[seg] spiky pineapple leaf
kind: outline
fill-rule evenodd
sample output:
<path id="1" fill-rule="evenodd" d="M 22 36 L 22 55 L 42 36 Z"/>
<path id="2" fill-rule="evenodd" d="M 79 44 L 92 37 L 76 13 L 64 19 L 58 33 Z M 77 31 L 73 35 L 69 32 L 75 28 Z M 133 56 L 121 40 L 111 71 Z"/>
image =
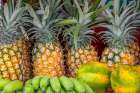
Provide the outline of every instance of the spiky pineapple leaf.
<path id="1" fill-rule="evenodd" d="M 63 20 L 62 20 L 58 23 L 59 27 L 60 25 L 63 26 L 68 26 L 68 29 L 67 27 L 65 31 L 64 29 L 64 36 L 67 40 L 69 46 L 75 49 L 80 48 L 82 48 L 90 45 L 93 39 L 94 41 L 95 39 L 94 35 L 93 37 L 94 31 L 92 29 L 93 26 L 99 22 L 103 20 L 100 19 L 96 20 L 93 21 L 92 16 L 95 15 L 93 14 L 99 10 L 97 9 L 97 7 L 95 11 L 91 11 L 92 5 L 88 0 L 83 0 L 83 2 L 79 2 L 78 0 L 72 0 L 73 2 L 67 0 L 64 2 L 64 6 L 67 13 L 68 12 L 67 18 Z M 102 9 L 98 11 L 101 11 L 100 12 L 104 9 Z M 95 20 L 97 17 L 96 15 Z M 97 5 L 98 7 L 100 6 L 98 5 Z"/>
<path id="2" fill-rule="evenodd" d="M 30 14 L 33 19 L 31 23 L 34 26 L 28 31 L 28 35 L 29 35 L 31 39 L 34 39 L 40 42 L 46 43 L 47 42 L 55 42 L 57 38 L 56 36 L 55 38 L 55 33 L 54 33 L 56 29 L 55 24 L 56 22 L 60 20 L 59 17 L 58 10 L 59 10 L 61 6 L 60 1 L 62 0 L 39 0 L 39 6 L 37 10 L 34 10 L 31 6 L 27 4 L 28 9 Z"/>
<path id="3" fill-rule="evenodd" d="M 136 29 L 139 25 L 140 24 L 140 20 L 139 15 L 140 17 L 140 12 L 137 11 L 136 6 L 137 8 L 136 1 L 134 0 L 132 1 L 126 5 L 126 1 L 124 0 L 125 1 L 121 4 L 120 5 L 120 0 L 115 0 L 113 3 L 113 10 L 111 11 L 108 9 L 105 10 L 104 15 L 105 13 L 104 17 L 105 17 L 107 21 L 106 23 L 101 25 L 102 26 L 108 29 L 106 30 L 108 31 L 104 31 L 104 32 L 100 34 L 103 34 L 102 37 L 106 44 L 107 44 L 111 47 L 119 48 L 123 49 L 127 47 L 132 41 L 133 43 L 136 38 L 137 31 Z"/>
<path id="4" fill-rule="evenodd" d="M 2 24 L 0 31 L 1 35 L 0 33 L 0 43 L 11 43 L 17 40 L 17 39 L 22 37 L 23 35 L 23 34 L 20 28 L 19 27 L 19 26 L 23 26 L 22 21 L 21 23 L 21 19 L 24 20 L 23 16 L 25 11 L 26 11 L 26 7 L 22 6 L 22 0 L 17 0 L 17 2 L 14 1 L 16 0 L 8 0 L 6 4 L 5 2 L 5 5 L 1 7 L 1 11 L 0 15 L 2 19 L 1 20 L 1 26 Z"/>

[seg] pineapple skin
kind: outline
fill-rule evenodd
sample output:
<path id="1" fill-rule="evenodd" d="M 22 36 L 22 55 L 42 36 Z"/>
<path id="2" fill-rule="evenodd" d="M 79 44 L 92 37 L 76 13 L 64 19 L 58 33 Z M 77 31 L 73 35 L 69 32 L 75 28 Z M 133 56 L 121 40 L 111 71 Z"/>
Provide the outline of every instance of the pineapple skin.
<path id="1" fill-rule="evenodd" d="M 25 39 L 19 39 L 21 40 L 17 40 L 17 41 L 10 44 L 1 44 L 0 47 L 0 76 L 5 79 L 15 80 L 19 79 L 18 80 L 24 81 L 23 82 L 31 78 L 31 72 L 30 55 L 29 48 L 30 50 L 30 45 L 29 41 L 23 40 Z"/>
<path id="2" fill-rule="evenodd" d="M 140 57 L 139 59 L 140 52 L 139 54 L 140 50 L 138 44 L 134 43 L 135 44 L 131 44 L 128 46 L 129 47 L 124 50 L 119 49 L 115 48 L 106 48 L 103 52 L 101 60 L 101 62 L 105 62 L 108 63 L 109 66 L 114 66 L 114 64 L 118 63 L 125 64 L 129 64 L 133 65 L 139 63 L 139 61 Z"/>
<path id="3" fill-rule="evenodd" d="M 75 50 L 73 49 L 68 50 L 68 57 L 67 61 L 68 71 L 68 76 L 76 77 L 75 76 L 76 74 L 78 69 L 79 69 L 82 64 L 86 64 L 93 61 L 98 61 L 98 56 L 96 51 L 94 47 L 92 46 L 88 46 L 84 48 L 79 48 Z"/>
<path id="4" fill-rule="evenodd" d="M 63 55 L 59 44 L 47 43 L 35 43 L 35 46 L 33 50 L 33 72 L 34 76 L 47 76 L 51 77 L 56 76 L 60 76 L 64 75 L 63 57 Z"/>

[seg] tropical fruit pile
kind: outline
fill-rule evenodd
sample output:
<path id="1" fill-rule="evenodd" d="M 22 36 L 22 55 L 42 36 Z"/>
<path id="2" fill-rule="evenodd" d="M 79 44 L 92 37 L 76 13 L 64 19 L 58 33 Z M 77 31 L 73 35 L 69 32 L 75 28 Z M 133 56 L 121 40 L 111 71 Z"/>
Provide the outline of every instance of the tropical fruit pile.
<path id="1" fill-rule="evenodd" d="M 140 0 L 131 0 L 129 3 L 128 0 L 110 0 L 104 3 L 103 0 L 30 0 L 6 0 L 7 2 L 2 5 L 0 0 L 0 75 L 3 79 L 0 79 L 0 93 L 18 93 L 22 92 L 27 93 L 93 93 L 93 91 L 100 93 L 104 93 L 108 88 L 112 88 L 115 93 L 140 93 L 140 66 L 136 65 L 140 63 L 140 50 L 139 46 L 136 41 L 137 29 L 140 25 Z M 92 42 L 97 40 L 96 39 L 95 35 L 99 35 L 101 39 L 106 45 L 106 47 L 102 54 L 103 55 L 98 55 L 96 47 L 92 45 Z M 104 27 L 106 30 L 100 33 L 97 33 L 93 30 L 97 27 Z M 23 81 L 24 85 L 19 81 Z"/>

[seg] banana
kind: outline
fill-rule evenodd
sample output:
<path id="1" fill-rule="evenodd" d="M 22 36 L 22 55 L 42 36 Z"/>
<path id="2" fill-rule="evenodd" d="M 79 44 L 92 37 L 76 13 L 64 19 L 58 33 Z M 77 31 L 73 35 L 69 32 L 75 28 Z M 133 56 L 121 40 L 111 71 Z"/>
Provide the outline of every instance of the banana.
<path id="1" fill-rule="evenodd" d="M 7 84 L 11 82 L 12 81 L 8 80 L 0 79 L 0 90 L 2 90 Z"/>
<path id="2" fill-rule="evenodd" d="M 74 91 L 74 90 L 72 91 L 68 91 L 65 93 L 78 93 Z"/>
<path id="3" fill-rule="evenodd" d="M 40 81 L 40 89 L 41 87 L 42 91 L 46 91 L 45 90 L 49 84 L 49 78 L 47 77 L 43 77 Z"/>
<path id="4" fill-rule="evenodd" d="M 35 91 L 32 85 L 27 84 L 26 86 L 25 84 L 24 93 L 35 93 Z"/>
<path id="5" fill-rule="evenodd" d="M 67 93 L 62 89 L 60 93 Z"/>
<path id="6" fill-rule="evenodd" d="M 71 80 L 71 79 L 68 78 L 64 76 L 63 76 L 59 78 L 61 84 L 66 91 L 68 91 L 73 90 L 74 86 Z"/>
<path id="7" fill-rule="evenodd" d="M 23 91 L 18 91 L 15 93 L 23 93 Z"/>
<path id="8" fill-rule="evenodd" d="M 25 85 L 29 85 L 28 84 L 32 85 L 32 80 L 31 79 L 27 81 L 26 81 Z"/>
<path id="9" fill-rule="evenodd" d="M 50 80 L 50 84 L 52 88 L 56 93 L 60 93 L 61 91 L 61 87 L 58 77 L 52 77 Z"/>
<path id="10" fill-rule="evenodd" d="M 42 93 L 41 89 L 37 89 L 39 90 L 35 93 Z"/>
<path id="11" fill-rule="evenodd" d="M 10 91 L 10 93 L 13 92 L 20 90 L 23 88 L 23 83 L 21 81 L 17 80 L 13 81 L 9 83 L 4 87 L 3 92 L 9 93 Z"/>
<path id="12" fill-rule="evenodd" d="M 35 90 L 36 90 L 40 87 L 40 83 L 41 77 L 39 76 L 36 77 L 32 79 L 32 84 Z"/>
<path id="13" fill-rule="evenodd" d="M 84 87 L 85 85 L 86 93 L 94 93 L 92 89 L 86 84 L 85 83 Z"/>
<path id="14" fill-rule="evenodd" d="M 48 87 L 46 91 L 46 93 L 55 93 L 51 87 Z"/>
<path id="15" fill-rule="evenodd" d="M 79 79 L 78 79 L 81 84 L 85 87 L 86 93 L 94 93 L 92 89 L 87 85 L 89 84 L 86 84 L 83 80 Z"/>
<path id="16" fill-rule="evenodd" d="M 76 79 L 72 78 L 71 79 L 74 85 L 74 89 L 79 93 L 86 93 L 85 87 L 81 84 L 81 82 Z"/>

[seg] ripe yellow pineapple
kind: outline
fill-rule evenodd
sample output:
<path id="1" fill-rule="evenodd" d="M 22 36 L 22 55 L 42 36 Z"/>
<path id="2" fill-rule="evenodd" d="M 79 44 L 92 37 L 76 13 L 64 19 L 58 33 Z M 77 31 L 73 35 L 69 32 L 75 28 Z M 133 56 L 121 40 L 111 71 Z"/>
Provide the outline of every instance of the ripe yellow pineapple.
<path id="1" fill-rule="evenodd" d="M 47 75 L 48 76 L 60 76 L 64 74 L 63 65 L 63 57 L 62 52 L 60 48 L 60 45 L 59 44 L 51 43 L 45 43 L 47 44 L 40 43 L 36 43 L 34 49 L 33 61 L 34 63 L 33 65 L 34 69 L 33 71 L 35 76 L 43 75 L 43 76 Z"/>
<path id="2" fill-rule="evenodd" d="M 91 2 L 90 4 L 88 0 L 83 0 L 81 3 L 81 0 L 72 0 L 72 2 L 69 0 L 65 0 L 64 3 L 64 7 L 67 14 L 68 14 L 67 19 L 65 19 L 59 22 L 59 25 L 67 25 L 65 30 L 64 31 L 64 36 L 66 39 L 68 49 L 67 64 L 68 69 L 69 73 L 68 72 L 69 76 L 75 76 L 76 72 L 80 66 L 81 64 L 85 64 L 90 62 L 93 61 L 98 61 L 98 58 L 97 53 L 95 49 L 91 44 L 92 40 L 95 40 L 94 35 L 93 37 L 94 31 L 93 32 L 92 27 L 96 22 L 98 23 L 96 20 L 97 15 L 93 13 L 95 9 L 96 11 L 101 12 L 100 7 L 99 4 L 100 6 L 99 2 L 94 6 Z M 96 9 L 95 6 L 99 7 Z M 98 21 L 101 21 L 100 18 Z M 100 11 L 98 11 L 98 10 L 99 9 Z M 103 8 L 102 9 L 103 11 Z"/>
<path id="3" fill-rule="evenodd" d="M 68 52 L 68 64 L 67 62 L 68 66 L 69 74 L 71 76 L 75 76 L 75 73 L 81 65 L 82 64 L 86 64 L 92 61 L 97 61 L 98 60 L 97 53 L 94 47 L 92 46 L 88 46 L 90 47 L 81 48 L 75 49 L 77 50 L 71 49 L 69 49 Z"/>
<path id="4" fill-rule="evenodd" d="M 136 2 L 134 1 L 130 2 L 127 6 L 124 0 L 121 6 L 120 1 L 121 0 L 114 0 L 113 3 L 113 11 L 107 10 L 105 11 L 104 15 L 107 19 L 107 23 L 103 24 L 102 25 L 102 26 L 107 28 L 107 31 L 104 31 L 103 35 L 102 35 L 105 42 L 108 46 L 104 51 L 102 55 L 102 57 L 101 61 L 103 62 L 107 62 L 109 65 L 110 66 L 114 65 L 115 63 L 130 64 L 135 64 L 139 62 L 139 52 L 140 50 L 138 44 L 133 41 L 136 39 L 136 36 L 135 36 L 137 32 L 136 29 L 139 24 L 138 18 L 139 12 L 137 12 L 136 6 Z"/>
<path id="5" fill-rule="evenodd" d="M 14 80 L 18 79 L 24 81 L 25 81 L 31 77 L 30 57 L 29 49 L 30 47 L 30 43 L 24 39 L 23 35 L 21 30 L 23 30 L 23 25 L 21 23 L 22 20 L 20 19 L 25 19 L 22 17 L 23 13 L 26 9 L 25 7 L 21 7 L 21 0 L 18 0 L 16 6 L 14 0 L 8 0 L 6 4 L 3 6 L 2 7 L 0 14 L 1 18 L 0 23 L 0 75 L 2 78 Z M 8 12 L 3 12 L 6 11 Z M 19 28 L 21 28 L 22 26 L 22 29 Z M 7 10 L 8 9 L 10 10 Z"/>
<path id="6" fill-rule="evenodd" d="M 60 2 L 60 0 L 39 0 L 40 7 L 39 7 L 37 11 L 34 11 L 32 7 L 30 6 L 29 5 L 29 10 L 30 14 L 33 18 L 32 24 L 34 25 L 29 31 L 28 35 L 31 35 L 30 39 L 35 39 L 35 42 L 33 50 L 33 70 L 34 76 L 59 76 L 64 75 L 63 58 L 63 57 L 60 45 L 57 40 L 57 37 L 55 37 L 55 21 L 56 23 L 58 19 L 57 15 L 58 15 L 57 13 L 60 7 L 59 8 Z"/>

